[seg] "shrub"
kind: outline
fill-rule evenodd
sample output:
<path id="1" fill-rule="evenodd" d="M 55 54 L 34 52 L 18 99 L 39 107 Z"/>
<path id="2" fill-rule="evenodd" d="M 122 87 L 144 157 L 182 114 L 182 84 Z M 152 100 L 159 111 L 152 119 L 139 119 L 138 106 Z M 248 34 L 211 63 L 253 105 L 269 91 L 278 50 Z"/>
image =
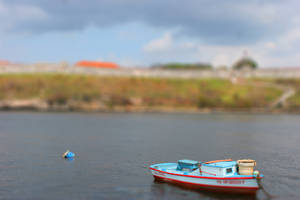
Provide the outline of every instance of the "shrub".
<path id="1" fill-rule="evenodd" d="M 192 70 L 208 70 L 212 69 L 212 65 L 204 63 L 191 63 L 193 64 L 187 63 L 169 63 L 165 64 L 158 64 L 153 66 L 153 68 L 168 69 L 174 69 L 187 70 L 185 69 Z"/>
<path id="2" fill-rule="evenodd" d="M 242 69 L 248 68 L 252 69 L 256 69 L 257 67 L 257 62 L 250 58 L 243 58 L 239 60 L 233 65 L 233 69 L 239 70 Z"/>

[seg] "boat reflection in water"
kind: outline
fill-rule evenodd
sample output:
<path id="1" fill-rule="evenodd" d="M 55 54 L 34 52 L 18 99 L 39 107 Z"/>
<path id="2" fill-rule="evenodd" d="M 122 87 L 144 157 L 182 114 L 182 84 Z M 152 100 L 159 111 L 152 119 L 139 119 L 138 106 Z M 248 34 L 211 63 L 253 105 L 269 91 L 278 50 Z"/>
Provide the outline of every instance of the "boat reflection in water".
<path id="1" fill-rule="evenodd" d="M 154 179 L 152 184 L 151 187 L 151 199 L 237 199 L 250 200 L 254 200 L 258 199 L 256 193 L 245 194 L 223 193 L 218 192 L 214 192 L 210 190 L 199 190 L 192 187 L 192 188 L 187 185 L 177 184 L 167 182 L 160 180 Z"/>

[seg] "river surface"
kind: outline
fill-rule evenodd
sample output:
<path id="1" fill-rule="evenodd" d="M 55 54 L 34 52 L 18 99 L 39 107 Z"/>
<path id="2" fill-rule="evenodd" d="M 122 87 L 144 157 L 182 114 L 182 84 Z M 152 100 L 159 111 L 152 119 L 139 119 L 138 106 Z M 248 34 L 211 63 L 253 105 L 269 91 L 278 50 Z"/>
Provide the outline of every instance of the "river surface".
<path id="1" fill-rule="evenodd" d="M 154 199 L 285 199 L 300 199 L 300 115 L 277 114 L 279 115 L 257 114 L 125 114 L 49 113 L 10 112 L 0 112 L 0 199 L 29 199 L 33 200 L 54 199 Z M 226 195 L 185 189 L 170 184 L 155 182 L 148 169 L 150 163 L 169 162 L 174 162 L 180 159 L 191 159 L 205 161 L 225 158 L 239 159 L 244 158 L 251 158 L 257 160 L 257 167 L 265 176 L 262 182 L 264 190 L 259 190 L 255 196 Z M 61 154 L 68 149 L 76 153 L 77 157 L 73 160 L 65 160 L 61 158 Z"/>

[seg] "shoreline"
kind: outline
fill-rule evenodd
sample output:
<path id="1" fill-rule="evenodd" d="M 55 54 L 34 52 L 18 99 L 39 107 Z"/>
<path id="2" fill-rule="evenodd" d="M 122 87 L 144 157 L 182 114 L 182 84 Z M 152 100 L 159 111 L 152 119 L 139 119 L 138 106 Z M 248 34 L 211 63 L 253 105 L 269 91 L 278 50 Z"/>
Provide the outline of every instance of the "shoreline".
<path id="1" fill-rule="evenodd" d="M 55 112 L 70 113 L 74 112 L 97 113 L 175 113 L 198 114 L 223 113 L 233 113 L 266 114 L 280 114 L 284 113 L 291 114 L 300 114 L 300 109 L 296 108 L 266 108 L 262 107 L 258 108 L 257 107 L 249 108 L 224 108 L 220 107 L 206 108 L 184 107 L 151 106 L 116 106 L 110 107 L 101 105 L 89 104 L 82 104 L 78 103 L 74 105 L 70 104 L 60 105 L 50 105 L 43 101 L 39 100 L 14 100 L 8 102 L 0 101 L 0 112 L 15 112 L 17 111 L 50 113 Z"/>
<path id="2" fill-rule="evenodd" d="M 281 84 L 280 79 L 278 81 L 247 79 L 234 83 L 228 80 L 215 79 L 195 80 L 165 79 L 141 78 L 128 78 L 106 77 L 75 75 L 58 75 L 35 74 L 27 75 L 22 74 L 18 75 L 8 75 L 0 76 L 0 111 L 23 111 L 50 112 L 98 112 L 149 113 L 153 112 L 162 113 L 259 113 L 300 113 L 300 97 L 297 86 L 299 80 L 290 80 Z M 290 94 L 291 87 L 293 90 L 292 98 Z"/>

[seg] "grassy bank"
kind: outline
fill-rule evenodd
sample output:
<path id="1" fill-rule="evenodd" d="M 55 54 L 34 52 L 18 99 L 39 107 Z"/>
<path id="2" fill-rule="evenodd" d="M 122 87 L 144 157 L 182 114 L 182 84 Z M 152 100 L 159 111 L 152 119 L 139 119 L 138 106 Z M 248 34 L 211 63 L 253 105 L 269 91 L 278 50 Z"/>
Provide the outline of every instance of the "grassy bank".
<path id="1" fill-rule="evenodd" d="M 88 108 L 92 110 L 95 109 L 112 110 L 117 107 L 122 107 L 130 109 L 141 107 L 141 108 L 164 107 L 175 109 L 194 109 L 211 108 L 234 109 L 246 109 L 267 107 L 273 101 L 282 94 L 280 90 L 272 87 L 256 87 L 250 84 L 233 84 L 227 80 L 214 79 L 200 80 L 162 79 L 149 78 L 117 77 L 105 77 L 78 75 L 40 74 L 28 74 L 10 75 L 0 75 L 0 101 L 8 102 L 14 100 L 38 99 L 46 103 L 48 107 L 63 106 L 74 109 Z"/>
<path id="2" fill-rule="evenodd" d="M 277 79 L 272 81 L 277 84 L 287 86 L 285 87 L 290 87 L 294 89 L 296 93 L 290 98 L 289 98 L 287 102 L 288 104 L 289 109 L 296 109 L 300 108 L 300 79 Z"/>

